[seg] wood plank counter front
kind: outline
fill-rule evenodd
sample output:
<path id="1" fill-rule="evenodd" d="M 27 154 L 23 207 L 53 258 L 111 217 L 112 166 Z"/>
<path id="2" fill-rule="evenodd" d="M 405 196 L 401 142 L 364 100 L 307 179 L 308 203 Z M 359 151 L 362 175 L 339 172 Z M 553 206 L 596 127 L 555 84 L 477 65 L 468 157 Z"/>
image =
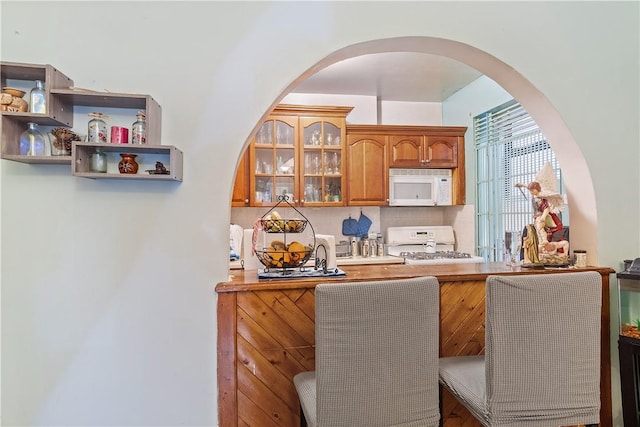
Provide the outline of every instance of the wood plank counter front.
<path id="1" fill-rule="evenodd" d="M 615 271 L 608 268 L 524 270 L 517 272 L 508 271 L 502 263 L 429 266 L 394 265 L 341 266 L 347 276 L 328 278 L 283 279 L 258 280 L 256 271 L 233 270 L 229 281 L 217 284 L 218 302 L 218 340 L 217 344 L 219 425 L 223 427 L 249 426 L 254 427 L 295 427 L 300 425 L 299 403 L 292 380 L 294 375 L 300 372 L 314 369 L 315 319 L 314 302 L 314 288 L 319 283 L 395 279 L 425 276 L 436 276 L 441 284 L 440 318 L 440 356 L 484 354 L 485 282 L 488 275 L 529 274 L 545 274 L 578 271 L 597 271 L 602 275 L 601 360 L 601 426 L 612 427 L 609 324 L 610 320 L 609 295 L 609 275 Z M 442 415 L 445 427 L 480 425 L 453 397 L 444 392 Z"/>

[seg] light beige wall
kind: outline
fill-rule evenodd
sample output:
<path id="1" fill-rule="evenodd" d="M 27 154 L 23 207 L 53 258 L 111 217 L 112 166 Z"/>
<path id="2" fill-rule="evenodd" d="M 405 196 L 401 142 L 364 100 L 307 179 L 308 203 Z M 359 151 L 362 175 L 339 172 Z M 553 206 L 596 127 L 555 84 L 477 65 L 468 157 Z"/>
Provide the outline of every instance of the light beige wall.
<path id="1" fill-rule="evenodd" d="M 48 2 L 1 1 L 1 60 L 52 64 L 71 76 L 79 87 L 151 93 L 163 107 L 163 143 L 178 145 L 185 153 L 183 184 L 90 180 L 71 177 L 67 167 L 0 162 L 2 214 L 2 423 L 8 425 L 213 425 L 217 424 L 215 368 L 215 284 L 227 279 L 229 201 L 234 169 L 244 144 L 266 113 L 301 75 L 335 51 L 329 62 L 373 48 L 360 42 L 413 35 L 410 45 L 436 51 L 442 40 L 459 41 L 465 62 L 491 63 L 493 59 L 478 54 L 483 51 L 506 64 L 493 78 L 518 82 L 519 75 L 532 85 L 515 84 L 507 90 L 547 101 L 552 110 L 534 109 L 536 121 L 548 114 L 555 125 L 559 116 L 566 127 L 554 128 L 554 136 L 571 135 L 587 164 L 595 202 L 587 214 L 592 225 L 581 232 L 594 234 L 600 263 L 618 268 L 620 260 L 640 255 L 640 226 L 638 99 L 638 2 L 505 2 L 489 4 L 482 2 Z M 631 188 L 621 197 L 619 191 L 624 184 Z M 480 50 L 469 53 L 466 44 Z"/>

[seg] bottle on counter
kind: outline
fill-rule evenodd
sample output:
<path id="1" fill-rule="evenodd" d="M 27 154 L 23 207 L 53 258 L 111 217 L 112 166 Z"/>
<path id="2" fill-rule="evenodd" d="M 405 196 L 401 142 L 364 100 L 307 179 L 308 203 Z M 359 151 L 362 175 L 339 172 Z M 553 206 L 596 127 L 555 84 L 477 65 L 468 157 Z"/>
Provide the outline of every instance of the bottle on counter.
<path id="1" fill-rule="evenodd" d="M 46 114 L 46 99 L 44 87 L 43 82 L 39 80 L 35 81 L 36 86 L 30 90 L 30 98 L 29 109 L 30 113 Z"/>
<path id="2" fill-rule="evenodd" d="M 358 256 L 358 245 L 356 237 L 351 237 L 350 246 L 351 244 L 351 256 L 353 257 Z"/>
<path id="3" fill-rule="evenodd" d="M 131 139 L 132 144 L 146 144 L 147 133 L 146 132 L 146 116 L 144 111 L 138 111 L 138 114 L 136 115 L 137 119 L 132 125 L 132 131 L 131 129 L 132 137 L 132 141 Z"/>
<path id="4" fill-rule="evenodd" d="M 365 257 L 369 257 L 370 253 L 370 249 L 369 240 L 365 237 L 363 237 L 362 244 L 361 256 L 367 258 Z"/>
<path id="5" fill-rule="evenodd" d="M 373 257 L 378 257 L 377 240 L 373 238 L 370 238 L 369 241 L 369 246 L 370 256 Z"/>

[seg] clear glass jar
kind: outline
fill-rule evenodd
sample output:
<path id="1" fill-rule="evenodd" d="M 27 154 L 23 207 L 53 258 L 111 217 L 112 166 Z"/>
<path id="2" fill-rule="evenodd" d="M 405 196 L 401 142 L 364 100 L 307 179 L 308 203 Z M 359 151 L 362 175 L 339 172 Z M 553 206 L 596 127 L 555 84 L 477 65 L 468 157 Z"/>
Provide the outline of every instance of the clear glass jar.
<path id="1" fill-rule="evenodd" d="M 146 144 L 146 136 L 147 138 L 146 129 L 146 116 L 144 111 L 138 111 L 138 114 L 136 115 L 137 119 L 132 125 L 132 141 L 131 139 L 132 144 Z"/>
<path id="2" fill-rule="evenodd" d="M 43 82 L 39 80 L 35 80 L 36 86 L 30 90 L 30 100 L 29 109 L 30 113 L 35 113 L 46 114 L 46 99 L 44 87 Z"/>
<path id="3" fill-rule="evenodd" d="M 107 173 L 107 156 L 101 148 L 96 148 L 95 152 L 91 155 L 90 160 L 90 171 L 100 173 Z"/>
<path id="4" fill-rule="evenodd" d="M 88 132 L 87 141 L 95 143 L 107 143 L 108 139 L 108 129 L 106 121 L 109 117 L 99 112 L 94 112 L 89 114 L 90 120 L 88 123 Z"/>
<path id="5" fill-rule="evenodd" d="M 30 122 L 28 124 L 28 129 L 21 134 L 19 144 L 20 155 L 31 156 L 51 156 L 51 148 L 49 138 L 41 131 L 36 123 Z"/>

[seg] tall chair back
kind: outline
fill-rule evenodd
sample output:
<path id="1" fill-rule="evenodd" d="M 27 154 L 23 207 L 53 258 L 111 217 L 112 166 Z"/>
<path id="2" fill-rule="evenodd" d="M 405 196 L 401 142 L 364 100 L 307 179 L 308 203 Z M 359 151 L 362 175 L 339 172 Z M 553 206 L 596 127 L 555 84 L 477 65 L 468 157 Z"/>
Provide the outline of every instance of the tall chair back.
<path id="1" fill-rule="evenodd" d="M 600 406 L 600 341 L 601 277 L 596 271 L 554 274 L 506 276 L 489 276 L 486 285 L 486 307 L 485 356 L 442 358 L 440 364 L 440 382 L 486 426 L 556 426 L 598 423 Z"/>
<path id="2" fill-rule="evenodd" d="M 402 426 L 407 427 L 437 426 L 439 422 L 438 368 L 439 308 L 439 283 L 435 277 L 370 282 L 320 284 L 316 288 L 316 371 L 299 374 L 294 378 L 305 417 L 309 426 L 378 427 Z"/>

